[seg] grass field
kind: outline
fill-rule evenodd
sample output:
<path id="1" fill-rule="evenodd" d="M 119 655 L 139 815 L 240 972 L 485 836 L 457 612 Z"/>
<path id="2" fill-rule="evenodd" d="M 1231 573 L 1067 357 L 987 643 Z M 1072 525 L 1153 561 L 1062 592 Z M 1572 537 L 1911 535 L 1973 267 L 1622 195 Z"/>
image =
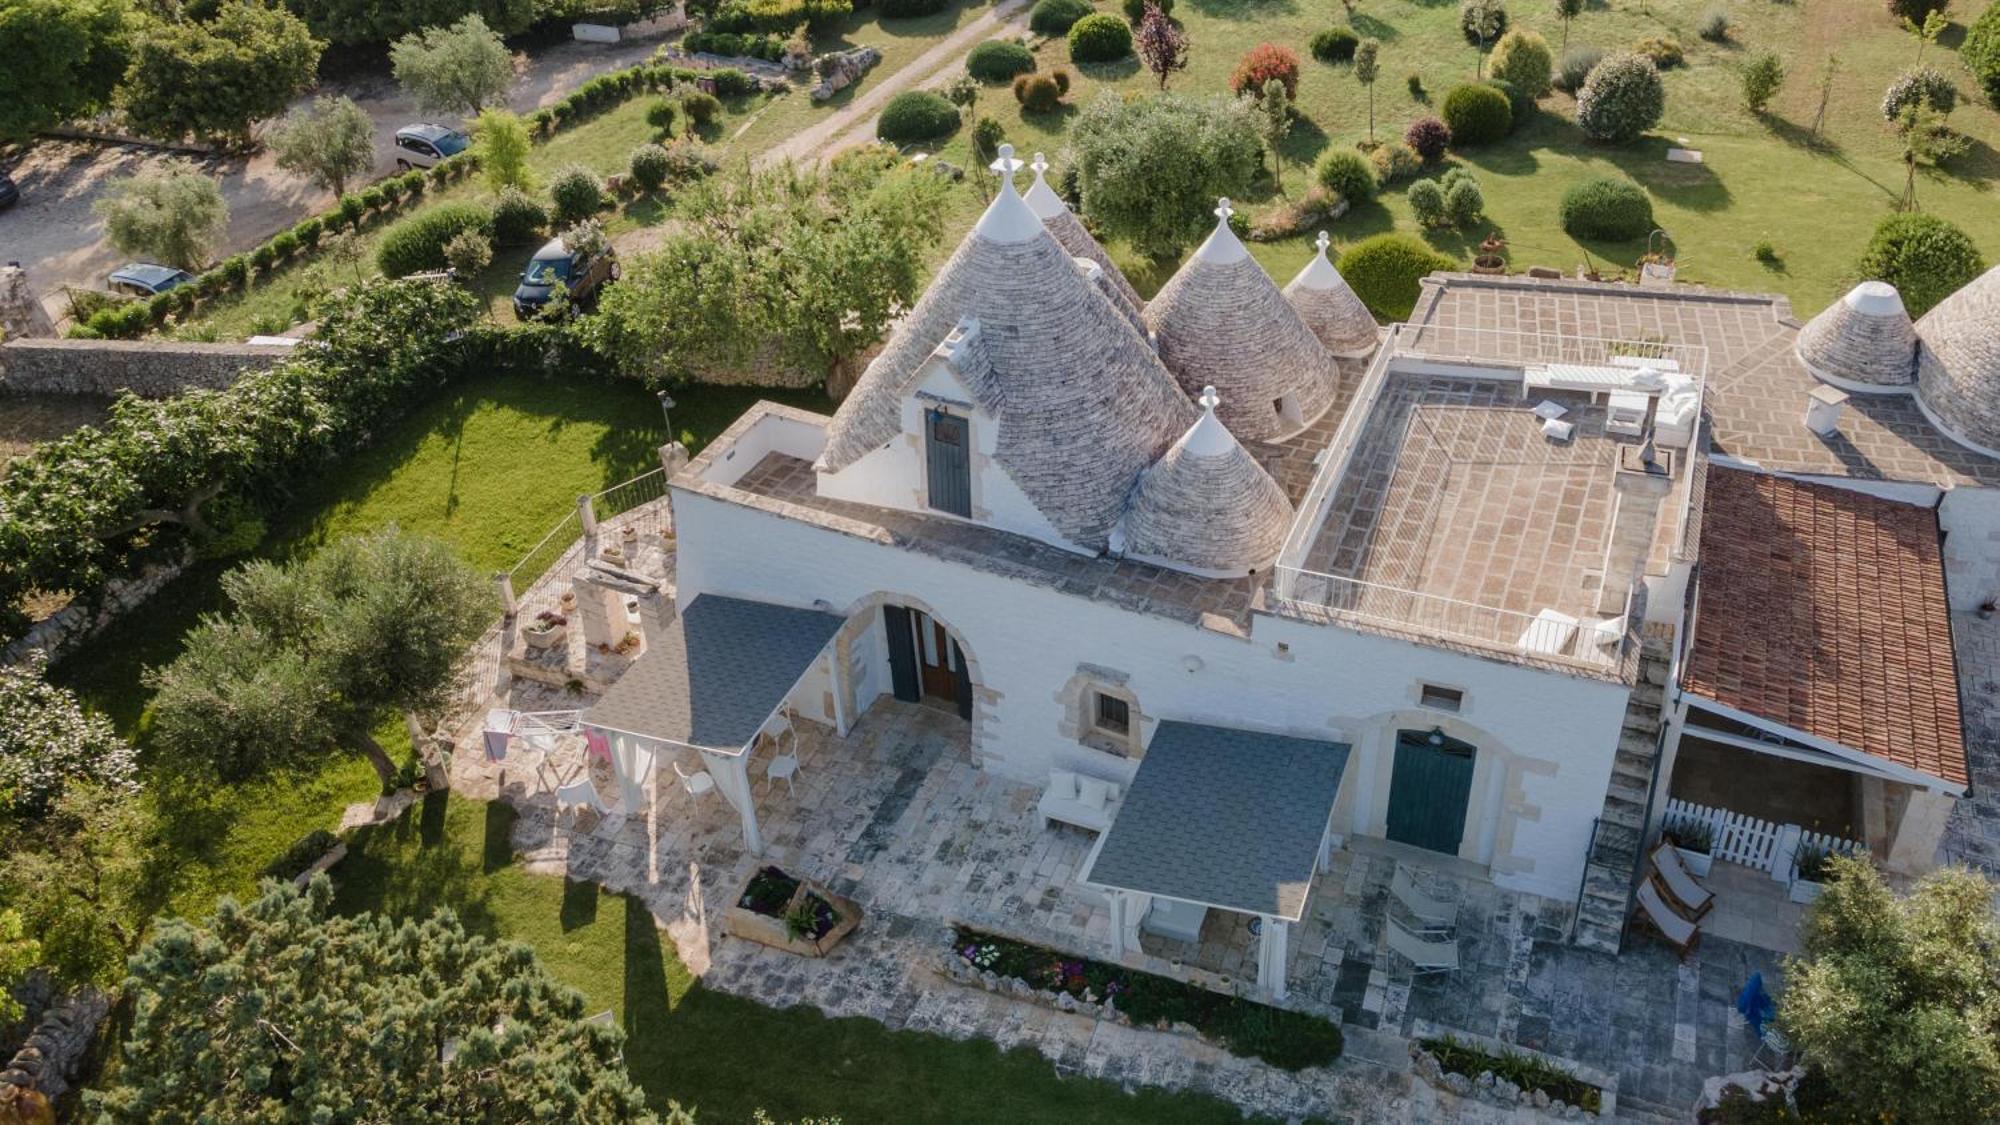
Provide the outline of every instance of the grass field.
<path id="1" fill-rule="evenodd" d="M 694 981 L 640 899 L 519 869 L 508 842 L 512 808 L 439 794 L 387 826 L 358 831 L 335 875 L 338 909 L 420 916 L 449 905 L 474 932 L 529 942 L 554 976 L 584 993 L 592 1010 L 612 1009 L 629 1035 L 624 1054 L 633 1075 L 657 1108 L 671 1099 L 698 1109 L 701 1122 L 747 1122 L 759 1107 L 781 1121 L 832 1114 L 852 1125 L 881 1122 L 1065 1122 L 1234 1125 L 1244 1120 L 1235 1108 L 1214 1098 L 1146 1091 L 1131 1095 L 1104 1081 L 1060 1077 L 1042 1056 L 1026 1048 L 1004 1053 L 988 1040 L 955 1041 L 937 1035 L 890 1030 L 869 1019 L 829 1019 L 813 1008 L 776 1009 L 708 990 Z"/>
<path id="2" fill-rule="evenodd" d="M 1556 205 L 1567 186 L 1595 175 L 1629 175 L 1652 193 L 1657 219 L 1678 244 L 1683 279 L 1788 294 L 1801 316 L 1815 312 L 1844 290 L 1872 225 L 1900 198 L 1903 176 L 1898 143 L 1877 109 L 1886 84 L 1916 59 L 1917 40 L 1897 28 L 1880 4 L 1851 0 L 1737 3 L 1727 6 L 1735 29 L 1727 44 L 1703 42 L 1693 26 L 1713 0 L 1613 0 L 1590 5 L 1572 27 L 1571 43 L 1612 49 L 1655 34 L 1676 37 L 1686 53 L 1686 65 L 1665 72 L 1668 110 L 1660 126 L 1637 144 L 1616 148 L 1593 145 L 1572 124 L 1573 100 L 1558 92 L 1542 100 L 1540 112 L 1503 142 L 1452 154 L 1480 176 L 1488 220 L 1472 232 L 1425 232 L 1426 239 L 1457 257 L 1492 229 L 1508 240 L 1512 266 L 1547 265 L 1567 271 L 1588 260 L 1608 270 L 1631 267 L 1645 243 L 1582 245 L 1559 230 Z M 1183 0 L 1174 12 L 1192 39 L 1190 67 L 1172 78 L 1172 91 L 1193 94 L 1226 92 L 1229 74 L 1244 51 L 1266 40 L 1293 48 L 1304 59 L 1296 124 L 1285 148 L 1284 189 L 1295 195 L 1306 187 L 1311 161 L 1330 146 L 1351 146 L 1368 135 L 1368 97 L 1348 66 L 1316 63 L 1306 47 L 1312 33 L 1345 19 L 1339 5 L 1277 0 Z M 1383 42 L 1375 99 L 1376 137 L 1387 140 L 1439 103 L 1450 86 L 1473 78 L 1478 52 L 1457 30 L 1457 6 L 1444 0 L 1359 0 L 1351 26 Z M 1991 191 L 2000 169 L 2000 119 L 1952 53 L 1978 8 L 1964 5 L 1928 60 L 1956 80 L 1962 95 L 1951 121 L 1975 146 L 1947 172 L 1920 176 L 1919 204 L 1965 227 L 1992 259 L 2000 257 L 2000 214 Z M 1068 127 L 1079 107 L 1106 90 L 1129 96 L 1156 89 L 1155 78 L 1135 61 L 1079 67 L 1067 110 L 1052 114 L 1024 115 L 1005 86 L 986 89 L 974 113 L 995 117 L 1023 155 L 1042 149 L 1061 167 Z M 1418 232 L 1400 185 L 1329 226 L 1338 246 L 1390 229 Z M 1740 106 L 1739 66 L 1760 48 L 1778 51 L 1791 72 L 1768 117 L 1755 118 Z M 1309 257 L 1308 237 L 1253 248 L 1281 283 Z M 1543 32 L 1559 55 L 1562 30 L 1551 2 L 1509 4 L 1514 24 Z M 1176 263 L 1146 263 L 1122 246 L 1111 247 L 1143 293 L 1163 282 Z M 1829 53 L 1840 57 L 1819 146 L 1806 133 L 1818 105 L 1820 68 Z M 1664 150 L 1684 137 L 1706 157 L 1700 165 L 1667 163 Z M 1036 49 L 1042 68 L 1068 64 L 1066 43 L 1054 39 Z M 1775 269 L 1755 261 L 1750 248 L 1768 238 L 1780 253 Z M 970 160 L 965 130 L 942 148 L 947 159 Z M 1254 209 L 1277 198 L 1269 186 L 1246 201 Z M 1405 81 L 1417 74 L 1428 96 L 1418 101 Z"/>

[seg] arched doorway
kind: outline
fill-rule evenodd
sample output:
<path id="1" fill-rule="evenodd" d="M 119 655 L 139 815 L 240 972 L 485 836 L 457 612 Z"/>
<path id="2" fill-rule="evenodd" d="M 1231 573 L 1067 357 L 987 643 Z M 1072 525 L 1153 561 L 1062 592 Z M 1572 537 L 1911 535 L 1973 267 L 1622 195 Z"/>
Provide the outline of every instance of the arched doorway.
<path id="1" fill-rule="evenodd" d="M 1446 735 L 1440 727 L 1428 731 L 1407 729 L 1397 731 L 1385 833 L 1390 840 L 1452 855 L 1460 854 L 1469 807 L 1477 750 L 1472 744 Z"/>
<path id="2" fill-rule="evenodd" d="M 944 625 L 924 609 L 886 603 L 882 607 L 890 664 L 892 693 L 899 701 L 948 705 L 963 719 L 971 720 L 973 713 L 972 679 L 967 660 L 956 639 Z"/>

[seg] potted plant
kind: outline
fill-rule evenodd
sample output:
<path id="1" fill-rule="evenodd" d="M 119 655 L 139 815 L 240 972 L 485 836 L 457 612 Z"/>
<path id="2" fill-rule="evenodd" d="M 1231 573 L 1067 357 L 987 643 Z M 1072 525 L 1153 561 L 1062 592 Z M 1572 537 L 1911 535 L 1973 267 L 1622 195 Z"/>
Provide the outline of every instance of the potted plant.
<path id="1" fill-rule="evenodd" d="M 1802 842 L 1794 857 L 1793 877 L 1789 886 L 1788 897 L 1794 903 L 1808 904 L 1816 900 L 1823 891 L 1832 851 L 1826 847 Z"/>
<path id="2" fill-rule="evenodd" d="M 1709 876 L 1713 860 L 1713 827 L 1708 821 L 1691 819 L 1678 822 L 1665 833 L 1675 848 L 1683 864 L 1691 874 L 1701 877 Z"/>
<path id="3" fill-rule="evenodd" d="M 622 567 L 626 561 L 626 555 L 621 546 L 615 544 L 602 547 L 599 553 L 600 560 L 610 565 Z"/>
<path id="4" fill-rule="evenodd" d="M 562 614 L 549 610 L 542 610 L 522 632 L 527 644 L 531 649 L 545 649 L 561 645 L 567 639 L 567 618 Z"/>
<path id="5" fill-rule="evenodd" d="M 805 956 L 823 957 L 860 923 L 862 911 L 858 905 L 808 880 L 792 877 L 779 868 L 767 865 L 754 872 L 724 916 L 725 929 L 732 935 Z"/>
<path id="6" fill-rule="evenodd" d="M 1505 273 L 1505 261 L 1501 254 L 1506 242 L 1496 234 L 1491 232 L 1479 245 L 1479 254 L 1473 258 L 1473 272 L 1477 274 L 1498 275 Z"/>

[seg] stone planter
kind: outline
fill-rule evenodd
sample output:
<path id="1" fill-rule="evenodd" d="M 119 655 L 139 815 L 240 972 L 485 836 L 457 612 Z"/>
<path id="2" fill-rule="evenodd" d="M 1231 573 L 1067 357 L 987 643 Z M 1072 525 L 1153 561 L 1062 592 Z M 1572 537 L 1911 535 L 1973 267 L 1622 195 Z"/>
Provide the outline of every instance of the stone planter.
<path id="1" fill-rule="evenodd" d="M 523 631 L 523 637 L 529 649 L 547 649 L 565 645 L 567 638 L 567 623 L 544 626 L 532 625 Z"/>
<path id="2" fill-rule="evenodd" d="M 1503 275 L 1507 272 L 1503 258 L 1496 254 L 1483 254 L 1474 258 L 1472 269 L 1473 274 L 1492 276 Z"/>
<path id="3" fill-rule="evenodd" d="M 1788 894 L 1789 901 L 1799 904 L 1810 904 L 1819 898 L 1824 889 L 1824 884 L 1796 876 L 1789 885 Z"/>
<path id="4" fill-rule="evenodd" d="M 1643 262 L 1640 271 L 1640 284 L 1645 285 L 1668 285 L 1674 283 L 1676 276 L 1676 266 L 1670 262 Z"/>
<path id="5" fill-rule="evenodd" d="M 1698 877 L 1707 877 L 1710 873 L 1713 861 L 1712 855 L 1707 852 L 1698 852 L 1676 846 L 1676 850 L 1682 863 L 1690 873 Z"/>
<path id="6" fill-rule="evenodd" d="M 858 904 L 809 880 L 801 879 L 783 910 L 787 913 L 801 904 L 807 894 L 816 895 L 831 906 L 837 917 L 835 925 L 816 940 L 793 937 L 783 916 L 766 915 L 742 906 L 743 892 L 757 876 L 753 873 L 724 915 L 724 929 L 732 935 L 806 957 L 820 958 L 828 955 L 861 921 L 863 913 Z"/>

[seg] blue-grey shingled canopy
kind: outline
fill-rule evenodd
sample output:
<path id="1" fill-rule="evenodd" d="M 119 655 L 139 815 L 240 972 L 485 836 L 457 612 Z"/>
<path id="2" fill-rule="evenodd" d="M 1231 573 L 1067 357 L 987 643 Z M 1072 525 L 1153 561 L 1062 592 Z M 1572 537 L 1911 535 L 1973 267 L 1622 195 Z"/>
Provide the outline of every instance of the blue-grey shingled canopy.
<path id="1" fill-rule="evenodd" d="M 750 743 L 839 630 L 844 618 L 834 614 L 704 593 L 685 606 L 660 637 L 580 719 L 584 724 L 603 730 L 727 753 L 738 753 Z"/>
<path id="2" fill-rule="evenodd" d="M 1090 884 L 1295 921 L 1302 916 L 1325 832 L 1350 750 L 1349 744 L 1174 721 L 1160 722 L 1123 803 L 1083 880 Z"/>

